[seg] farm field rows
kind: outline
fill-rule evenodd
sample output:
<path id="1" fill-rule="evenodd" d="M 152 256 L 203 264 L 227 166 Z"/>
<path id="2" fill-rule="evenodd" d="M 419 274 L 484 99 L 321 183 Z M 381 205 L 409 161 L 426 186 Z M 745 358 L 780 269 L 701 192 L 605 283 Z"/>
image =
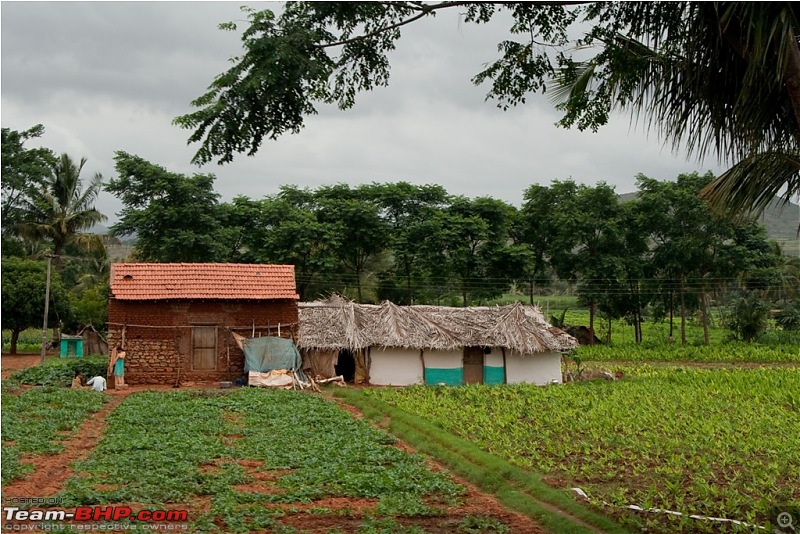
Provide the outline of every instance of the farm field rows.
<path id="1" fill-rule="evenodd" d="M 44 455 L 51 455 L 61 452 L 64 447 L 63 442 L 71 438 L 82 422 L 101 409 L 107 399 L 96 392 L 83 390 L 73 390 L 62 388 L 36 388 L 18 392 L 14 385 L 4 380 L 3 385 L 2 420 L 2 482 L 4 486 L 9 483 L 30 474 L 33 470 L 30 464 L 21 460 Z"/>
<path id="2" fill-rule="evenodd" d="M 305 393 L 246 388 L 235 390 L 198 390 L 137 392 L 129 395 L 106 417 L 106 432 L 85 459 L 71 466 L 73 474 L 57 495 L 64 507 L 123 504 L 137 510 L 189 510 L 188 530 L 194 532 L 486 532 L 543 532 L 527 518 L 511 512 L 476 490 L 455 481 L 449 474 L 429 464 L 424 457 L 397 446 L 397 440 L 321 397 Z"/>
<path id="3" fill-rule="evenodd" d="M 57 484 L 64 507 L 123 504 L 142 509 L 190 510 L 189 530 L 204 532 L 487 532 L 538 532 L 539 526 L 425 462 L 421 456 L 409 454 L 395 439 L 316 395 L 258 389 L 127 392 L 107 405 L 105 394 L 49 387 L 20 387 L 19 383 L 62 383 L 72 372 L 63 361 L 56 360 L 43 367 L 33 367 L 3 381 L 3 485 L 14 479 L 23 486 L 36 478 L 23 461 L 27 458 L 58 453 L 77 427 L 102 410 L 104 437 L 95 441 Z M 374 399 L 389 403 L 371 420 L 380 426 L 398 408 L 420 421 L 432 421 L 443 438 L 458 436 L 520 468 L 523 479 L 540 478 L 557 489 L 555 498 L 541 497 L 546 490 L 531 483 L 530 496 L 569 511 L 560 499 L 584 505 L 568 488 L 580 487 L 589 495 L 593 510 L 617 521 L 620 527 L 655 532 L 721 530 L 693 520 L 622 510 L 628 504 L 766 524 L 777 506 L 800 504 L 800 367 L 791 358 L 742 367 L 714 358 L 714 366 L 596 360 L 587 365 L 625 371 L 625 379 L 546 387 L 522 386 L 410 387 L 348 390 L 345 399 Z M 579 525 L 562 529 L 507 501 L 451 464 L 454 470 L 554 532 L 588 532 L 600 524 L 581 510 L 569 510 Z M 447 456 L 414 444 L 447 465 Z M 86 359 L 81 365 L 106 365 Z"/>
<path id="4" fill-rule="evenodd" d="M 800 364 L 800 345 L 782 344 L 771 346 L 752 343 L 730 343 L 701 346 L 673 344 L 674 345 L 638 346 L 633 344 L 582 346 L 574 352 L 584 361 L 603 362 L 607 361 L 630 362 L 699 362 L 703 363 L 720 362 L 735 364 L 750 363 L 768 363 Z"/>
<path id="5" fill-rule="evenodd" d="M 614 382 L 599 381 L 547 387 L 525 386 L 414 387 L 370 389 L 362 392 L 425 419 L 525 469 L 542 474 L 544 480 L 567 491 L 574 487 L 582 488 L 603 512 L 615 516 L 623 526 L 655 532 L 719 531 L 719 525 L 663 514 L 649 514 L 622 509 L 627 504 L 767 524 L 777 507 L 800 504 L 800 368 L 721 369 L 714 370 L 636 365 L 628 367 L 626 379 Z"/>

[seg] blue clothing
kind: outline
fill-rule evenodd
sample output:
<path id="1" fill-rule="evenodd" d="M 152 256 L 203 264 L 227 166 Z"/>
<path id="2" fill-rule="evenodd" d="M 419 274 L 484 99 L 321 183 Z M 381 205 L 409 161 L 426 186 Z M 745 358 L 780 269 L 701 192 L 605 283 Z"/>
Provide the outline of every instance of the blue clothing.
<path id="1" fill-rule="evenodd" d="M 117 359 L 117 360 L 114 365 L 113 374 L 115 376 L 124 376 L 124 359 Z"/>

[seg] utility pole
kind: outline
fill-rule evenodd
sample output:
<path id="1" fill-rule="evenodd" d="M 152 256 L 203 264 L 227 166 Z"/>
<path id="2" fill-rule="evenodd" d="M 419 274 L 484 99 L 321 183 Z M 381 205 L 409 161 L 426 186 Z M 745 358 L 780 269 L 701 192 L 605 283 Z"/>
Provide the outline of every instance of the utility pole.
<path id="1" fill-rule="evenodd" d="M 47 254 L 47 261 L 46 288 L 42 337 L 40 364 L 44 363 L 46 351 L 49 307 L 50 284 L 51 276 L 51 266 L 53 255 Z"/>

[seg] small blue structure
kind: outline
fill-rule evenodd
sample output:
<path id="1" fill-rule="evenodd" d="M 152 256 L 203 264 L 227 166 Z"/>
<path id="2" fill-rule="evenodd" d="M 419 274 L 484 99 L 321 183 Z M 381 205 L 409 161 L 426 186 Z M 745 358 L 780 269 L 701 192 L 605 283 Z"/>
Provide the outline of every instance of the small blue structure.
<path id="1" fill-rule="evenodd" d="M 60 357 L 83 357 L 83 340 L 82 336 L 69 336 L 61 335 L 61 344 Z"/>

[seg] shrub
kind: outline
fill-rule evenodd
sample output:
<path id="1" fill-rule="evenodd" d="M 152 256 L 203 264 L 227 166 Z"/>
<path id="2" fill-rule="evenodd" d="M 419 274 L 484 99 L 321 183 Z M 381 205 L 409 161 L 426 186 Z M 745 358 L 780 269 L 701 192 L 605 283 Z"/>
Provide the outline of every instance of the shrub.
<path id="1" fill-rule="evenodd" d="M 62 358 L 46 360 L 44 364 L 29 368 L 15 373 L 10 380 L 29 385 L 70 386 L 77 368 L 86 378 L 98 375 L 105 376 L 107 372 L 108 360 L 107 356 L 94 355 L 81 358 Z"/>
<path id="2" fill-rule="evenodd" d="M 784 330 L 789 331 L 800 331 L 800 301 L 797 301 L 784 306 L 782 310 L 776 313 L 775 318 L 776 323 Z"/>
<path id="3" fill-rule="evenodd" d="M 769 309 L 768 304 L 758 298 L 758 294 L 750 293 L 744 298 L 738 301 L 735 306 L 729 326 L 733 332 L 735 338 L 744 341 L 752 341 L 756 339 L 767 330 Z"/>

